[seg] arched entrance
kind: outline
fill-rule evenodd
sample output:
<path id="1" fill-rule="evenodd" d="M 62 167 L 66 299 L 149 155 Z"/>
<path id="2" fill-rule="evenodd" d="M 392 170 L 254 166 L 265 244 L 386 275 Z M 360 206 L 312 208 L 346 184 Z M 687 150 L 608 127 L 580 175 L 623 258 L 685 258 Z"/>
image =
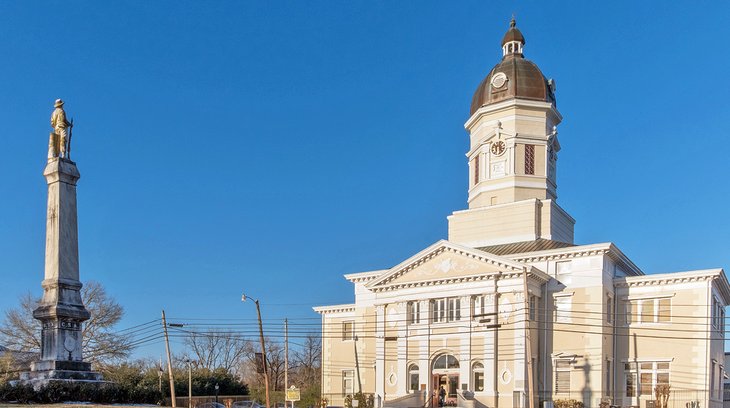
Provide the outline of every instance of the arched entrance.
<path id="1" fill-rule="evenodd" d="M 459 363 L 457 358 L 450 354 L 441 354 L 434 358 L 431 365 L 433 401 L 432 406 L 434 407 L 450 405 L 455 407 L 457 400 L 457 391 L 459 384 Z M 445 392 L 445 396 L 441 399 L 441 387 Z"/>

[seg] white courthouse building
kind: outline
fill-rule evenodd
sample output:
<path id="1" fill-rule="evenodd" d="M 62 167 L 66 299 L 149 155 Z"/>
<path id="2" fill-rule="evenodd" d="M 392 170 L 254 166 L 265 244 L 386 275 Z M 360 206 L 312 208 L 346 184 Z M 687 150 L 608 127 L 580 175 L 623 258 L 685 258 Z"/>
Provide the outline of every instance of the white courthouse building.
<path id="1" fill-rule="evenodd" d="M 669 407 L 719 408 L 723 405 L 725 307 L 730 301 L 730 286 L 722 269 L 714 269 L 647 275 L 613 243 L 577 244 L 573 240 L 574 220 L 557 202 L 557 173 L 560 144 L 557 130 L 562 118 L 556 106 L 553 82 L 545 78 L 538 67 L 522 55 L 525 40 L 513 21 L 502 41 L 503 58 L 487 75 L 473 95 L 471 114 L 465 125 L 471 139 L 466 155 L 469 165 L 468 208 L 448 215 L 448 238 L 435 243 L 390 268 L 344 275 L 354 285 L 354 303 L 314 308 L 322 317 L 322 392 L 331 406 L 343 406 L 345 396 L 361 391 L 373 395 L 381 406 L 410 407 L 436 405 L 438 390 L 445 388 L 447 405 L 481 408 L 548 406 L 557 399 L 574 399 L 594 408 L 602 402 L 619 406 L 651 406 L 656 385 L 671 385 Z"/>

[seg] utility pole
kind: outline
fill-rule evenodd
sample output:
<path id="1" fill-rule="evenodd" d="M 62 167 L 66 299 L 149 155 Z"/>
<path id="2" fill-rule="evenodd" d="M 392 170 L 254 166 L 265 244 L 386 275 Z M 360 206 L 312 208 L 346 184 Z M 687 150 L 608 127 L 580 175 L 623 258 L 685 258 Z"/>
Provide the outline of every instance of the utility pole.
<path id="1" fill-rule="evenodd" d="M 269 380 L 268 371 L 268 366 L 266 362 L 266 354 L 265 341 L 263 333 L 263 328 L 261 315 L 259 301 L 256 299 L 251 298 L 254 302 L 257 312 L 259 328 L 260 339 L 262 354 L 262 360 L 264 373 L 265 389 L 266 404 L 266 408 L 270 408 Z M 242 302 L 245 302 L 248 298 L 244 292 L 241 298 Z"/>
<path id="2" fill-rule="evenodd" d="M 270 408 L 269 383 L 268 367 L 266 355 L 265 341 L 263 333 L 261 313 L 260 311 L 259 300 L 254 300 L 255 305 L 257 310 L 258 321 L 259 325 L 260 342 L 261 344 L 264 373 L 265 386 L 265 390 L 266 408 Z"/>
<path id="3" fill-rule="evenodd" d="M 171 400 L 172 407 L 175 408 L 176 406 L 176 400 L 173 375 L 171 357 L 166 319 L 164 310 L 162 310 L 162 321 L 165 340 L 166 352 L 167 356 L 169 380 L 170 384 Z"/>
<path id="4" fill-rule="evenodd" d="M 362 389 L 360 373 L 359 359 L 357 351 L 357 346 L 358 336 L 354 334 L 353 335 L 353 339 L 354 351 L 356 370 L 357 374 L 358 388 L 359 393 L 362 394 Z M 353 323 L 353 332 L 354 330 L 354 321 Z"/>
<path id="5" fill-rule="evenodd" d="M 285 397 L 284 404 L 285 408 L 289 407 L 288 406 L 288 402 L 286 396 L 288 389 L 288 319 L 285 318 L 284 324 L 285 326 L 285 380 L 284 378 L 285 384 Z"/>

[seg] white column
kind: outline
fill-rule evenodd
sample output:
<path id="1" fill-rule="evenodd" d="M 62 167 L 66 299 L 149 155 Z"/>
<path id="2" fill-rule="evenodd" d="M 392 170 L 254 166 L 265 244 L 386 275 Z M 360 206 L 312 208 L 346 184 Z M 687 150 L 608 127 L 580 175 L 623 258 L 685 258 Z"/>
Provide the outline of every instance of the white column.
<path id="1" fill-rule="evenodd" d="M 376 379 L 376 395 L 380 397 L 382 402 L 385 392 L 385 352 L 384 348 L 385 342 L 384 343 L 385 329 L 385 309 L 384 305 L 378 305 L 376 308 L 376 330 L 375 334 L 376 338 L 376 351 L 375 349 L 376 361 L 375 373 Z"/>
<path id="2" fill-rule="evenodd" d="M 397 304 L 398 315 L 397 328 L 398 337 L 397 344 L 397 375 L 398 381 L 396 385 L 396 393 L 399 395 L 405 395 L 407 392 L 407 378 L 408 374 L 407 367 L 408 345 L 407 334 L 406 317 L 407 307 L 405 301 Z"/>
<path id="3" fill-rule="evenodd" d="M 483 357 L 484 363 L 485 380 L 492 380 L 485 384 L 485 391 L 486 395 L 491 396 L 497 395 L 498 377 L 498 350 L 496 349 L 498 329 L 495 328 L 491 329 L 487 329 L 484 338 L 484 353 Z M 485 296 L 485 313 L 488 314 L 496 313 L 498 309 L 497 306 L 498 298 L 495 293 L 490 293 Z M 493 320 L 488 324 L 499 324 L 498 315 L 489 317 Z"/>
<path id="4" fill-rule="evenodd" d="M 513 329 L 515 346 L 514 353 L 514 390 L 525 391 L 527 388 L 526 365 L 527 362 L 525 352 L 526 352 L 525 333 L 526 326 L 524 306 L 525 293 L 517 293 L 512 301 L 514 312 L 514 320 Z"/>

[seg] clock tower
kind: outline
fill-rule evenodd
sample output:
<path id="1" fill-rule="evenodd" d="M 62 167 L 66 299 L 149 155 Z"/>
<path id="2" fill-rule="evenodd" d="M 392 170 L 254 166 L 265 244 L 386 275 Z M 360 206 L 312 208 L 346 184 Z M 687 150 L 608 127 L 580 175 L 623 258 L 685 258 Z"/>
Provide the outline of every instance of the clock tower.
<path id="1" fill-rule="evenodd" d="M 471 106 L 471 116 L 465 125 L 470 137 L 469 150 L 466 154 L 469 170 L 468 209 L 455 212 L 448 217 L 450 241 L 474 247 L 482 247 L 512 243 L 537 243 L 538 247 L 548 248 L 573 244 L 574 220 L 557 203 L 557 161 L 560 148 L 557 127 L 562 119 L 556 105 L 554 80 L 547 80 L 535 63 L 523 58 L 525 40 L 513 17 L 509 28 L 502 40 L 502 59 L 489 73 L 476 89 Z"/>

